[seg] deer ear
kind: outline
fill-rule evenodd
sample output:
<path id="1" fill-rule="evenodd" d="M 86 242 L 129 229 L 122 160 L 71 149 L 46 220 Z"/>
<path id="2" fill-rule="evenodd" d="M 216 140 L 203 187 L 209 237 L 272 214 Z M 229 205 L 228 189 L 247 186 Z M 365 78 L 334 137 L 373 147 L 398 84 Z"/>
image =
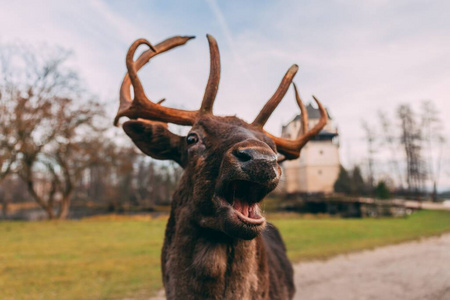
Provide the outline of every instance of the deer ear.
<path id="1" fill-rule="evenodd" d="M 140 150 L 144 153 L 156 159 L 165 160 L 175 160 L 180 166 L 184 168 L 186 164 L 185 137 L 176 135 L 169 131 L 165 123 L 149 121 L 131 120 L 123 123 L 123 128 L 126 133 Z"/>

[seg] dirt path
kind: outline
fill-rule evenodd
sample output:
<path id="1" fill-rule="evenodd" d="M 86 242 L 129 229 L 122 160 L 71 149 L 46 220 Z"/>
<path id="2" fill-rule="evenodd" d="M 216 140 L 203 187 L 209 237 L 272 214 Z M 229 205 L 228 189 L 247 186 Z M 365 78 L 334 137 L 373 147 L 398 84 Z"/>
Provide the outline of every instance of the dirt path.
<path id="1" fill-rule="evenodd" d="M 450 300 L 450 233 L 442 236 L 425 239 L 421 241 L 405 243 L 347 255 L 341 255 L 326 261 L 319 261 L 297 264 L 295 268 L 295 277 L 297 292 L 295 296 L 295 300 L 415 300 Z M 164 299 L 162 291 L 159 296 L 150 300 Z"/>
<path id="2" fill-rule="evenodd" d="M 450 234 L 439 237 L 430 238 L 417 242 L 411 242 L 348 255 L 339 256 L 324 262 L 314 262 L 299 264 L 295 266 L 297 292 L 295 299 L 321 300 L 330 299 L 361 300 L 377 299 L 384 300 L 397 299 L 450 300 Z"/>

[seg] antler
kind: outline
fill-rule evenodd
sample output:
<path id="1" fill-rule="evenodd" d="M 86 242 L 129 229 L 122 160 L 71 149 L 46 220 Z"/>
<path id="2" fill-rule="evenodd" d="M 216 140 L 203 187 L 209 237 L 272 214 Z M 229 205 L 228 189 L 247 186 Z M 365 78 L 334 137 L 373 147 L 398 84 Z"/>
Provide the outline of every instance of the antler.
<path id="1" fill-rule="evenodd" d="M 120 91 L 120 106 L 114 121 L 115 126 L 121 117 L 125 116 L 131 119 L 144 119 L 148 121 L 153 121 L 183 125 L 193 125 L 198 116 L 204 114 L 212 114 L 213 106 L 218 89 L 220 78 L 220 54 L 216 40 L 211 35 L 207 35 L 210 51 L 210 74 L 200 109 L 193 111 L 169 108 L 161 105 L 162 101 L 155 103 L 148 99 L 138 76 L 137 71 L 145 65 L 152 57 L 184 44 L 195 37 L 191 36 L 178 36 L 170 38 L 154 46 L 144 39 L 138 39 L 130 46 L 126 58 L 126 63 L 128 72 L 124 77 Z M 294 159 L 298 158 L 302 147 L 327 124 L 327 113 L 319 101 L 313 96 L 319 107 L 321 117 L 319 121 L 312 129 L 308 131 L 308 117 L 307 112 L 299 96 L 297 88 L 294 83 L 295 96 L 301 112 L 303 129 L 295 140 L 290 140 L 274 136 L 266 131 L 266 133 L 276 143 L 279 154 L 284 155 L 284 159 Z M 255 127 L 262 128 L 285 95 L 298 70 L 298 66 L 294 65 L 289 68 L 276 91 L 266 104 L 252 123 Z M 137 60 L 133 61 L 134 55 L 138 47 L 144 43 L 151 48 L 142 53 Z M 133 85 L 135 99 L 131 100 L 130 85 Z"/>
<path id="2" fill-rule="evenodd" d="M 258 115 L 252 123 L 252 125 L 262 128 L 267 121 L 270 116 L 278 105 L 285 95 L 292 81 L 298 70 L 298 66 L 294 64 L 288 70 L 284 76 L 278 88 L 271 98 L 267 102 Z"/>
<path id="3" fill-rule="evenodd" d="M 301 133 L 306 133 L 308 129 L 308 115 L 305 107 L 299 95 L 297 87 L 295 83 L 293 83 L 297 103 L 300 108 L 301 113 L 302 127 L 302 131 L 299 131 L 299 136 L 300 134 Z"/>
<path id="4" fill-rule="evenodd" d="M 120 91 L 120 104 L 119 109 L 114 121 L 114 125 L 117 125 L 120 118 L 124 116 L 134 119 L 140 118 L 144 119 L 164 122 L 168 122 L 180 125 L 192 125 L 199 114 L 212 113 L 212 108 L 218 88 L 220 77 L 220 56 L 216 40 L 212 36 L 207 35 L 210 48 L 211 62 L 209 79 L 206 87 L 202 105 L 200 110 L 193 111 L 169 108 L 155 103 L 148 99 L 138 76 L 137 71 L 148 62 L 153 57 L 176 47 L 183 45 L 189 40 L 195 38 L 192 36 L 178 36 L 170 38 L 160 43 L 153 47 L 146 39 L 137 39 L 129 48 L 126 58 L 126 63 L 128 72 L 124 77 Z M 151 48 L 142 53 L 136 61 L 132 61 L 138 46 L 145 44 Z M 130 86 L 133 85 L 134 95 L 134 99 L 131 100 Z"/>
<path id="5" fill-rule="evenodd" d="M 302 102 L 295 84 L 294 84 L 295 96 L 301 112 L 302 124 L 302 131 L 299 131 L 298 137 L 294 140 L 290 140 L 283 138 L 277 137 L 267 132 L 264 132 L 276 143 L 278 152 L 284 156 L 283 160 L 289 160 L 299 158 L 301 148 L 325 126 L 327 122 L 327 115 L 326 111 L 319 101 L 313 96 L 319 107 L 321 117 L 320 117 L 319 121 L 312 129 L 308 131 L 308 116 L 306 108 Z M 276 91 L 266 104 L 252 123 L 256 127 L 262 128 L 268 119 L 285 95 L 298 70 L 298 66 L 294 64 L 289 69 L 284 76 L 279 86 Z"/>
<path id="6" fill-rule="evenodd" d="M 200 113 L 212 113 L 212 109 L 218 89 L 220 78 L 220 72 L 221 68 L 220 63 L 220 55 L 217 43 L 214 37 L 208 34 L 207 36 L 209 44 L 210 50 L 210 72 L 208 81 L 200 110 Z"/>
<path id="7" fill-rule="evenodd" d="M 308 130 L 308 116 L 307 111 L 304 106 L 299 95 L 296 85 L 294 83 L 294 87 L 296 99 L 301 111 L 302 119 L 302 126 L 303 130 L 299 130 L 299 133 L 296 139 L 292 140 L 287 139 L 274 136 L 267 132 L 265 133 L 274 141 L 277 146 L 277 151 L 284 156 L 284 160 L 290 160 L 298 158 L 301 150 L 304 145 L 316 135 L 321 131 L 326 124 L 328 120 L 327 113 L 325 109 L 317 98 L 313 96 L 313 98 L 318 105 L 320 113 L 320 118 L 318 122 L 312 129 Z"/>

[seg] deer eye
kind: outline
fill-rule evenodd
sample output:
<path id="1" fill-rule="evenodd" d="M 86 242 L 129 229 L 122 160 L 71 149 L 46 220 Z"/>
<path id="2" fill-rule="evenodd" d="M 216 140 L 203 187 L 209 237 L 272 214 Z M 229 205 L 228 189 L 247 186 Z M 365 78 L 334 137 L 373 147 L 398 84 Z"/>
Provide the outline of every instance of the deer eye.
<path id="1" fill-rule="evenodd" d="M 188 145 L 191 145 L 197 143 L 199 139 L 197 134 L 195 133 L 189 133 L 186 139 Z"/>

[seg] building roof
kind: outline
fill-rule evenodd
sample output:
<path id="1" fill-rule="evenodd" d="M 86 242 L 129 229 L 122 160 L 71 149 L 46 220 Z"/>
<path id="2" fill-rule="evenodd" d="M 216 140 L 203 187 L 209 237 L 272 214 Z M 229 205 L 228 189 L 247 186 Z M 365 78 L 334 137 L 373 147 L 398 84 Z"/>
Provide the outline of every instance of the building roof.
<path id="1" fill-rule="evenodd" d="M 312 140 L 331 140 L 339 134 L 331 132 L 330 132 L 326 130 L 322 130 L 315 136 L 314 136 Z"/>
<path id="2" fill-rule="evenodd" d="M 318 135 L 329 136 L 336 136 L 337 134 L 338 133 L 331 132 L 327 130 L 321 130 Z"/>
<path id="3" fill-rule="evenodd" d="M 319 119 L 320 117 L 320 112 L 318 108 L 317 109 L 313 107 L 311 103 L 309 103 L 306 107 L 307 112 L 308 116 L 308 119 Z M 293 119 L 293 121 L 296 121 L 300 119 L 300 114 Z M 327 115 L 330 120 L 332 119 L 329 114 L 328 110 L 326 108 Z"/>
<path id="4" fill-rule="evenodd" d="M 306 108 L 308 115 L 308 119 L 311 120 L 315 120 L 320 119 L 320 112 L 318 108 L 317 109 L 313 107 L 311 103 L 309 103 L 306 107 Z M 300 113 L 299 115 L 296 115 L 294 119 L 289 122 L 285 125 L 282 125 L 282 132 L 287 127 L 293 122 L 299 121 L 301 117 Z M 325 109 L 329 120 L 333 120 L 332 119 L 327 109 Z"/>

